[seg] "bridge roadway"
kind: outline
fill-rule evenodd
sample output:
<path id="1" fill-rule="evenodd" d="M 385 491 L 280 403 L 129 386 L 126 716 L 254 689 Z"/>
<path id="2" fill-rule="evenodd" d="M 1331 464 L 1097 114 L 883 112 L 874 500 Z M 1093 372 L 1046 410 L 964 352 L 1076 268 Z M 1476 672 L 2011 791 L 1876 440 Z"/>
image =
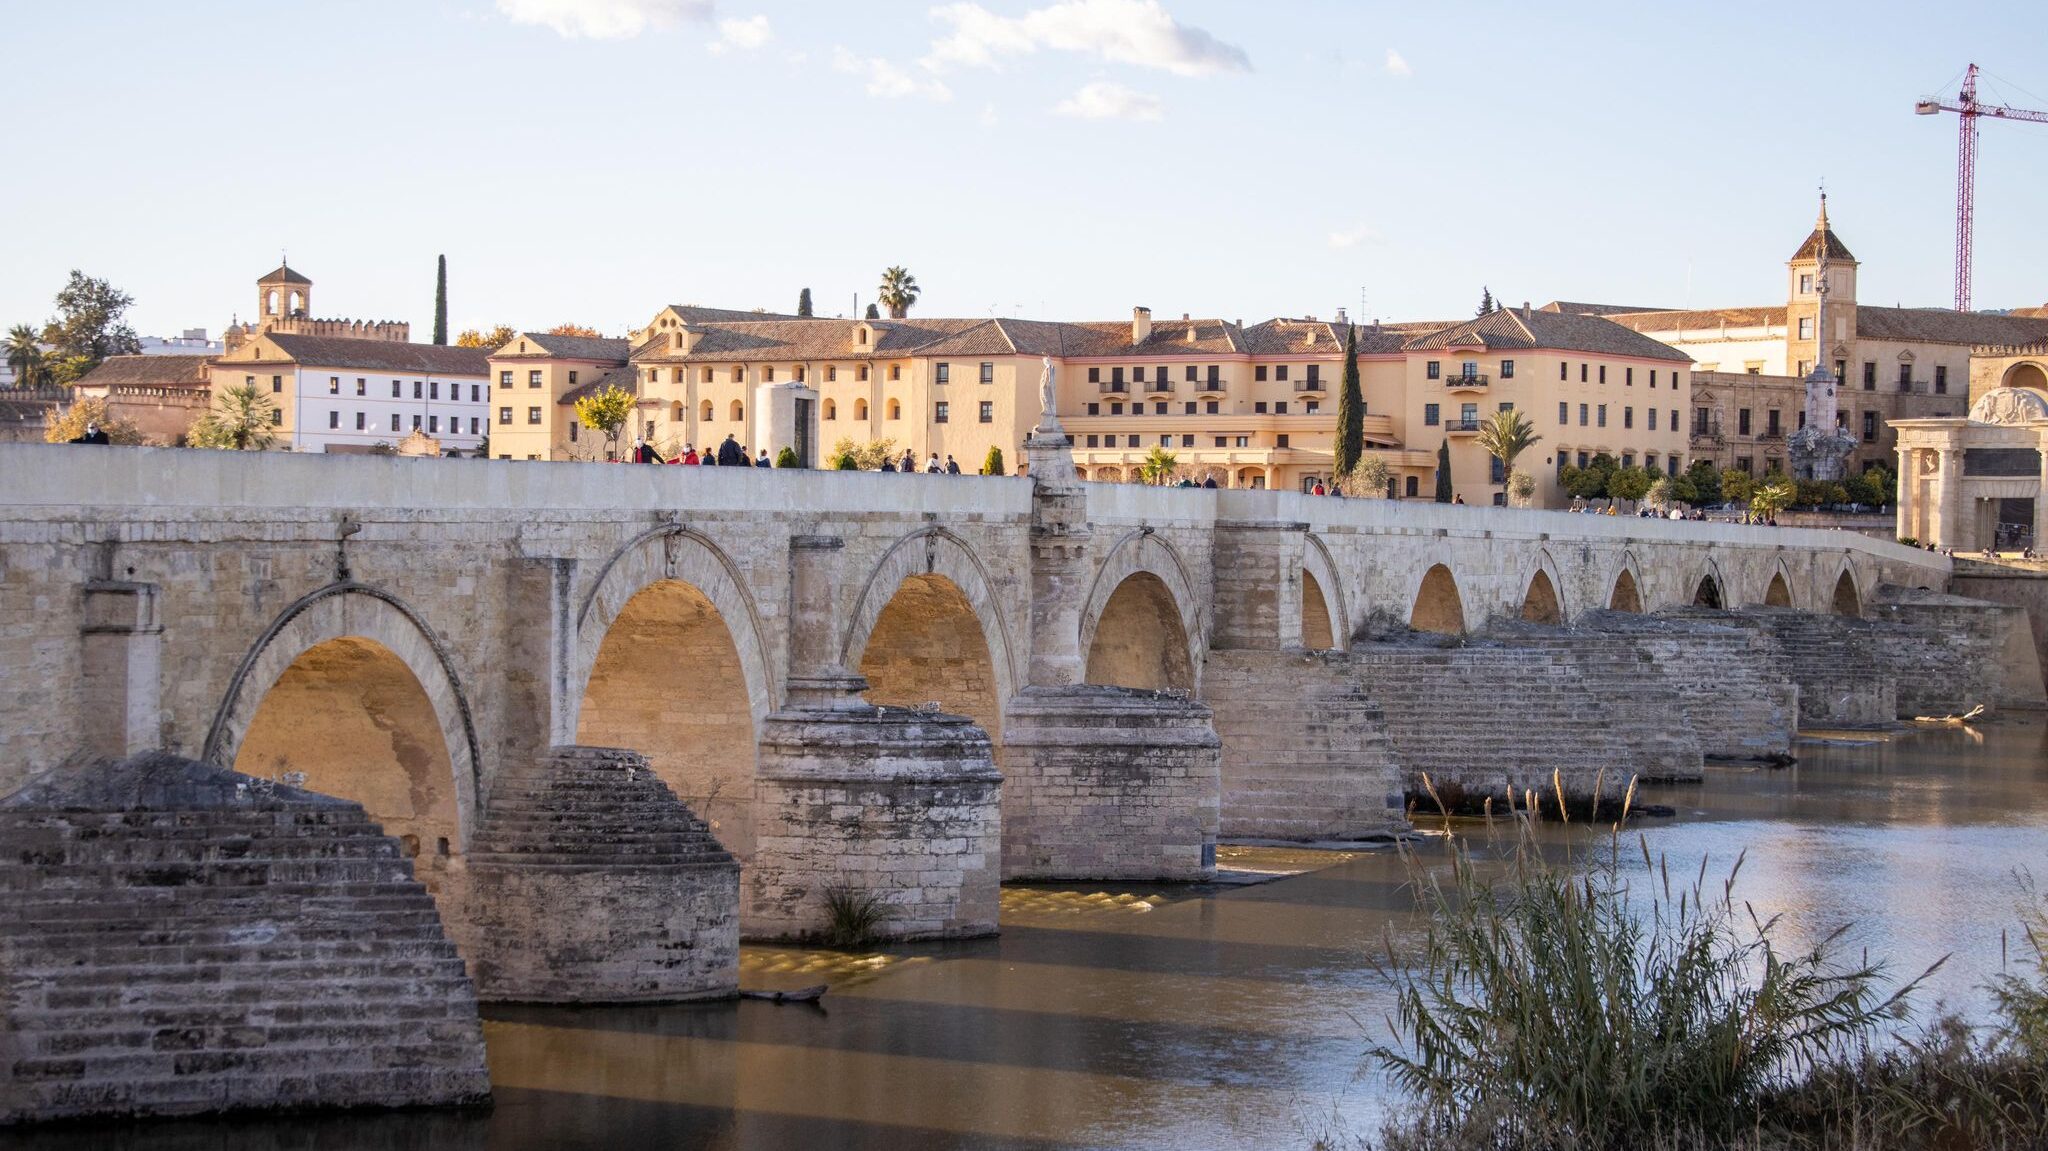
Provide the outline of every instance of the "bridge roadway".
<path id="1" fill-rule="evenodd" d="M 1308 659 L 1324 672 L 1394 625 L 1458 633 L 1507 619 L 1566 625 L 1596 610 L 1764 604 L 1860 616 L 1881 585 L 1947 590 L 1947 559 L 1853 534 L 1235 490 L 1190 490 L 1075 483 L 1065 450 L 1035 443 L 1030 479 L 0 445 L 0 727 L 8 734 L 0 790 L 79 758 L 160 747 L 260 775 L 304 772 L 308 787 L 361 801 L 403 843 L 444 908 L 459 905 L 466 851 L 501 771 L 575 744 L 632 747 L 746 865 L 740 919 L 753 936 L 796 936 L 820 926 L 827 887 L 879 889 L 899 908 L 891 930 L 912 937 L 992 931 L 997 878 L 1198 877 L 1209 870 L 1232 767 L 1271 737 L 1304 787 L 1332 805 L 1316 834 L 1367 834 L 1400 822 L 1400 776 L 1312 706 L 1271 708 L 1219 740 L 1217 716 L 1291 698 Z"/>

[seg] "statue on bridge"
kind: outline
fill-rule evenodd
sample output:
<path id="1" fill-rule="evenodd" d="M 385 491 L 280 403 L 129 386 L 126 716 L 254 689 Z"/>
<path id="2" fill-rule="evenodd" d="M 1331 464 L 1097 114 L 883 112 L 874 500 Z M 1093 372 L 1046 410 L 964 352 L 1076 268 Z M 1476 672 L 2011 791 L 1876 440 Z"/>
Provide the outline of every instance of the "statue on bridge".
<path id="1" fill-rule="evenodd" d="M 1033 431 L 1034 437 L 1062 435 L 1063 431 L 1057 413 L 1056 368 L 1050 355 L 1042 359 L 1042 371 L 1040 385 L 1041 414 Z"/>

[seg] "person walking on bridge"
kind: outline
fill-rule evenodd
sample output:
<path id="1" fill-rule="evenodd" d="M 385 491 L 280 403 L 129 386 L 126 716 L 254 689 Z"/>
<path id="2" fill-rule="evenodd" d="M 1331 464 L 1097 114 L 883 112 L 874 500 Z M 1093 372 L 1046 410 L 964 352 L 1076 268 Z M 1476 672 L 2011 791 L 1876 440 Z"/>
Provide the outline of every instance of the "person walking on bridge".
<path id="1" fill-rule="evenodd" d="M 744 448 L 738 444 L 735 437 L 730 433 L 718 447 L 716 460 L 717 466 L 746 466 L 748 462 Z"/>
<path id="2" fill-rule="evenodd" d="M 633 462 L 643 464 L 663 464 L 665 460 L 653 446 L 646 443 L 644 439 L 636 437 L 633 450 Z"/>

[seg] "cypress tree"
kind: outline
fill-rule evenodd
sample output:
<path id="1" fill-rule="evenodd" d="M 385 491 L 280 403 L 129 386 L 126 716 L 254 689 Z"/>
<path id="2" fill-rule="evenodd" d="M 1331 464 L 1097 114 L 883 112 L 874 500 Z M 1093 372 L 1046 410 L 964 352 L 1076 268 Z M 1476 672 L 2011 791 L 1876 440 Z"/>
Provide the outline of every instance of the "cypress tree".
<path id="1" fill-rule="evenodd" d="M 1483 285 L 1482 294 L 1482 299 L 1476 311 L 1476 316 L 1482 317 L 1490 314 L 1498 310 L 1498 306 L 1491 295 L 1489 287 Z"/>
<path id="2" fill-rule="evenodd" d="M 1447 438 L 1440 443 L 1436 472 L 1435 502 L 1447 504 L 1453 501 L 1453 492 Z"/>
<path id="3" fill-rule="evenodd" d="M 871 320 L 880 319 L 878 307 L 875 303 L 870 303 L 866 308 L 865 318 Z"/>
<path id="4" fill-rule="evenodd" d="M 445 254 L 438 256 L 437 279 L 432 344 L 446 346 L 448 337 L 447 328 L 447 268 Z"/>
<path id="5" fill-rule="evenodd" d="M 1348 476 L 1357 465 L 1363 449 L 1363 429 L 1364 405 L 1359 371 L 1356 341 L 1357 327 L 1351 324 L 1347 338 L 1345 366 L 1337 413 L 1338 426 L 1334 450 L 1333 468 L 1338 478 Z"/>
<path id="6" fill-rule="evenodd" d="M 800 317 L 809 318 L 813 316 L 813 309 L 811 291 L 807 286 L 801 290 L 796 314 Z"/>

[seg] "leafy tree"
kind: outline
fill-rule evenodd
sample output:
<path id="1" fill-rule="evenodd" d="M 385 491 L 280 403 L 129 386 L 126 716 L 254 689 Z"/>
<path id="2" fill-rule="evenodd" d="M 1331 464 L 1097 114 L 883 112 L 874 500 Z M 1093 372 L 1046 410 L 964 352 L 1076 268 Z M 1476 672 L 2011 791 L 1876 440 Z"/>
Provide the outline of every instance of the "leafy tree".
<path id="1" fill-rule="evenodd" d="M 1449 504 L 1454 498 L 1447 438 L 1440 443 L 1435 478 L 1435 502 Z"/>
<path id="2" fill-rule="evenodd" d="M 886 308 L 891 318 L 902 319 L 916 302 L 921 291 L 913 275 L 901 266 L 892 266 L 884 270 L 878 289 L 878 301 L 882 307 Z"/>
<path id="3" fill-rule="evenodd" d="M 74 268 L 65 287 L 55 297 L 58 313 L 46 326 L 41 336 L 44 342 L 53 346 L 60 363 L 54 368 L 63 383 L 82 375 L 111 355 L 141 353 L 140 340 L 122 318 L 134 299 L 102 279 L 90 278 Z"/>
<path id="4" fill-rule="evenodd" d="M 1147 483 L 1156 486 L 1163 485 L 1170 480 L 1178 466 L 1178 460 L 1176 455 L 1159 446 L 1155 446 L 1148 453 L 1139 468 L 1140 477 Z"/>
<path id="5" fill-rule="evenodd" d="M 1718 480 L 1719 497 L 1722 501 L 1739 504 L 1747 504 L 1754 493 L 1756 486 L 1755 480 L 1746 472 L 1731 468 L 1719 471 Z"/>
<path id="6" fill-rule="evenodd" d="M 486 331 L 475 329 L 468 329 L 459 334 L 456 339 L 456 347 L 495 349 L 502 346 L 517 336 L 519 332 L 510 325 L 500 324 Z"/>
<path id="7" fill-rule="evenodd" d="M 980 474 L 987 476 L 1002 476 L 1006 474 L 1004 456 L 1000 447 L 991 446 L 982 466 Z"/>
<path id="8" fill-rule="evenodd" d="M 432 343 L 436 345 L 446 345 L 448 337 L 447 324 L 447 266 L 445 253 L 437 258 L 437 279 Z"/>
<path id="9" fill-rule="evenodd" d="M 1484 317 L 1498 310 L 1498 306 L 1490 292 L 1490 287 L 1482 287 L 1482 299 L 1475 313 L 1475 317 Z"/>
<path id="10" fill-rule="evenodd" d="M 1337 429 L 1333 458 L 1333 468 L 1338 477 L 1346 476 L 1358 465 L 1363 449 L 1363 423 L 1365 403 L 1363 399 L 1357 355 L 1357 326 L 1348 325 L 1344 376 L 1337 409 Z"/>
<path id="11" fill-rule="evenodd" d="M 814 316 L 811 290 L 807 286 L 801 290 L 796 314 L 800 317 L 808 318 Z"/>
<path id="12" fill-rule="evenodd" d="M 799 468 L 799 459 L 793 447 L 785 446 L 778 451 L 773 465 L 777 468 Z"/>
<path id="13" fill-rule="evenodd" d="M 474 450 L 475 458 L 484 459 L 490 458 L 490 437 L 487 433 L 480 437 L 478 444 Z"/>
<path id="14" fill-rule="evenodd" d="M 837 441 L 829 457 L 834 467 L 843 470 L 878 470 L 885 461 L 892 461 L 900 457 L 899 442 L 893 436 L 861 444 L 847 437 Z M 852 468 L 845 467 L 848 460 L 852 462 Z"/>
<path id="15" fill-rule="evenodd" d="M 602 338 L 602 333 L 595 328 L 566 321 L 548 329 L 546 334 L 550 335 L 595 338 Z"/>
<path id="16" fill-rule="evenodd" d="M 1583 468 L 1567 464 L 1560 476 L 1560 483 L 1569 494 L 1576 498 L 1589 500 L 1605 498 L 1608 494 L 1607 487 L 1610 472 L 1590 466 Z"/>
<path id="17" fill-rule="evenodd" d="M 869 320 L 875 320 L 880 318 L 877 304 L 871 303 L 867 307 L 865 313 L 865 318 Z"/>
<path id="18" fill-rule="evenodd" d="M 1715 504 L 1721 501 L 1721 474 L 1711 461 L 1701 459 L 1694 462 L 1683 477 L 1689 481 L 1694 492 L 1693 496 L 1685 497 L 1687 502 L 1702 504 Z"/>
<path id="19" fill-rule="evenodd" d="M 1394 474 L 1383 456 L 1376 454 L 1362 455 L 1349 472 L 1339 475 L 1337 482 L 1339 488 L 1347 496 L 1365 498 L 1390 498 Z"/>
<path id="20" fill-rule="evenodd" d="M 1883 506 L 1893 502 L 1896 481 L 1889 469 L 1878 464 L 1848 479 L 1845 486 L 1850 499 L 1858 503 L 1873 506 Z"/>
<path id="21" fill-rule="evenodd" d="M 578 398 L 575 403 L 576 414 L 583 427 L 603 433 L 609 449 L 616 444 L 621 430 L 632 417 L 637 400 L 635 393 L 614 385 L 609 385 L 600 391 Z"/>
<path id="22" fill-rule="evenodd" d="M 214 405 L 194 421 L 187 435 L 187 442 L 193 447 L 206 449 L 260 451 L 269 447 L 274 439 L 273 422 L 277 409 L 268 396 L 250 384 L 228 386 L 216 397 Z"/>
<path id="23" fill-rule="evenodd" d="M 1641 501 L 1647 494 L 1653 481 L 1646 469 L 1631 466 L 1617 469 L 1608 477 L 1607 494 L 1613 498 L 1631 501 Z"/>
<path id="24" fill-rule="evenodd" d="M 1690 472 L 1668 480 L 1668 498 L 1674 502 L 1688 504 L 1698 504 L 1703 502 L 1692 474 Z"/>
<path id="25" fill-rule="evenodd" d="M 107 400 L 96 397 L 78 398 L 61 409 L 51 409 L 45 416 L 44 441 L 48 443 L 67 443 L 82 436 L 88 423 L 95 424 L 107 434 L 112 444 L 139 445 L 145 440 L 135 424 L 109 417 Z"/>
<path id="26" fill-rule="evenodd" d="M 1773 518 L 1791 504 L 1797 496 L 1797 489 L 1792 481 L 1780 473 L 1770 472 L 1750 497 L 1750 510 L 1755 516 L 1766 519 Z"/>
<path id="27" fill-rule="evenodd" d="M 1496 411 L 1481 422 L 1476 441 L 1480 447 L 1501 462 L 1504 477 L 1513 473 L 1516 457 L 1541 440 L 1541 436 L 1535 433 L 1532 423 L 1521 412 L 1511 409 Z"/>
<path id="28" fill-rule="evenodd" d="M 27 324 L 18 324 L 9 330 L 5 341 L 6 361 L 15 374 L 15 386 L 21 388 L 45 386 L 49 378 L 47 360 L 37 332 Z"/>
<path id="29" fill-rule="evenodd" d="M 1794 505 L 1804 507 L 1818 507 L 1849 502 L 1849 494 L 1845 484 L 1829 481 L 1810 480 L 1796 482 Z"/>
<path id="30" fill-rule="evenodd" d="M 1510 505 L 1517 507 L 1526 507 L 1531 504 L 1537 489 L 1537 483 L 1534 477 L 1525 471 L 1516 470 L 1509 473 L 1505 487 Z"/>

